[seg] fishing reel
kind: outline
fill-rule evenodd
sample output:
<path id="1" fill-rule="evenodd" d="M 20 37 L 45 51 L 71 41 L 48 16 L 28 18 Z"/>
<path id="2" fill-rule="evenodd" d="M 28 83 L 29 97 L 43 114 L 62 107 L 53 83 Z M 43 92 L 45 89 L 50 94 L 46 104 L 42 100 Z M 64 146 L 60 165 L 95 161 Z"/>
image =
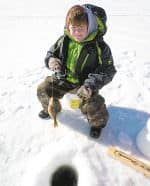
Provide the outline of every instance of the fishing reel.
<path id="1" fill-rule="evenodd" d="M 52 75 L 53 78 L 57 80 L 64 80 L 66 76 L 67 75 L 63 72 L 59 70 L 55 71 Z"/>

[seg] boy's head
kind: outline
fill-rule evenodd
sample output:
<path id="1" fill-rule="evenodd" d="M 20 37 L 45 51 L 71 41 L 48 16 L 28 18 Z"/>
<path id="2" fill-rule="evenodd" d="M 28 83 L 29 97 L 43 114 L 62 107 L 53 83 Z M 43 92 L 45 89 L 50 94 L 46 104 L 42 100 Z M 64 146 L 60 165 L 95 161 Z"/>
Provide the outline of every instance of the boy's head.
<path id="1" fill-rule="evenodd" d="M 83 7 L 79 5 L 76 5 L 69 9 L 69 10 L 66 17 L 66 27 L 70 34 L 76 41 L 80 42 L 87 36 L 88 30 L 88 16 L 86 11 Z"/>

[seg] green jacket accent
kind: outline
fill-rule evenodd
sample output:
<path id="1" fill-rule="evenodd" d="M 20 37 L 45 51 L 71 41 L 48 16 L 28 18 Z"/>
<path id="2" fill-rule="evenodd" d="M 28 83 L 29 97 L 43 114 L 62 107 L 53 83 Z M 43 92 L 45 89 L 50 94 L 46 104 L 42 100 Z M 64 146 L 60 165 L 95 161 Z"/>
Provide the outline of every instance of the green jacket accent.
<path id="1" fill-rule="evenodd" d="M 106 24 L 105 26 L 101 19 L 98 19 L 100 18 L 96 16 L 95 15 L 98 26 L 98 30 L 100 31 L 100 33 L 104 34 L 106 31 Z"/>
<path id="2" fill-rule="evenodd" d="M 69 82 L 74 83 L 78 83 L 79 81 L 79 80 L 76 75 L 75 72 L 75 67 L 77 63 L 77 61 L 81 52 L 82 49 L 85 42 L 89 42 L 93 40 L 96 36 L 98 31 L 96 31 L 92 33 L 86 38 L 81 42 L 80 43 L 74 40 L 74 39 L 66 29 L 65 28 L 65 33 L 70 39 L 68 47 L 68 54 L 66 62 L 67 70 L 67 76 L 66 78 Z M 89 54 L 87 53 L 85 57 L 82 60 L 82 65 L 78 68 L 81 68 L 78 70 L 82 71 L 83 70 L 88 58 Z M 101 51 L 100 53 L 100 48 L 96 49 L 98 50 L 98 55 L 100 55 Z M 100 59 L 100 56 L 99 57 Z"/>
<path id="3" fill-rule="evenodd" d="M 67 69 L 67 75 L 66 79 L 70 82 L 73 83 L 77 83 L 79 82 L 78 78 L 75 77 L 75 67 L 76 63 L 81 51 L 82 47 L 83 47 L 82 44 L 76 42 L 76 41 L 73 40 L 69 42 L 68 50 L 68 54 L 66 63 Z"/>

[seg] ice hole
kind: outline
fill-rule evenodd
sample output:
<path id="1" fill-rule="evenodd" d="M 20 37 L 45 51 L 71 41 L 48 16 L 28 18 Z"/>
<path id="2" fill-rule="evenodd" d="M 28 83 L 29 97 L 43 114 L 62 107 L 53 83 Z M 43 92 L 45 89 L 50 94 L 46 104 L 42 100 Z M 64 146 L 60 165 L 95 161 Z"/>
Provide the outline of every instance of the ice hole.
<path id="1" fill-rule="evenodd" d="M 78 175 L 76 170 L 72 167 L 68 165 L 63 165 L 59 167 L 58 167 L 54 172 L 51 177 L 50 182 L 50 186 L 67 186 L 65 185 L 73 186 L 77 186 L 78 184 Z"/>

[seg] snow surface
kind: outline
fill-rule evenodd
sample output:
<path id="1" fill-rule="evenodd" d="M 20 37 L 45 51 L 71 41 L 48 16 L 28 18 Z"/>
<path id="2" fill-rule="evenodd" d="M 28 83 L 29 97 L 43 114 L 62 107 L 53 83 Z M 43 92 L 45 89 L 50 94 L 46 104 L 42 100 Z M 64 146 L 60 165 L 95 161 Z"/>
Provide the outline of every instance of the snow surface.
<path id="1" fill-rule="evenodd" d="M 144 155 L 148 157 L 150 160 L 150 147 L 149 149 L 150 145 L 150 119 L 149 119 L 146 126 L 140 131 L 137 137 L 137 145 L 140 150 L 141 151 L 142 151 Z"/>
<path id="2" fill-rule="evenodd" d="M 150 135 L 150 129 L 146 131 L 147 140 L 140 139 L 136 144 L 137 137 L 144 128 L 149 128 L 150 106 L 150 44 L 150 4 L 149 0 L 119 0 L 115 1 L 109 0 L 78 1 L 73 0 L 67 1 L 61 1 L 55 0 L 54 2 L 47 0 L 42 1 L 32 0 L 16 0 L 12 1 L 4 0 L 0 0 L 0 42 L 1 58 L 0 67 L 1 71 L 0 76 L 0 186 L 48 186 L 51 175 L 56 168 L 61 165 L 66 164 L 72 165 L 77 170 L 79 177 L 79 186 L 108 186 L 112 185 L 117 186 L 150 186 L 150 180 L 143 175 L 113 159 L 107 155 L 108 146 L 113 145 L 138 158 L 148 163 L 150 162 L 149 150 L 145 153 L 144 148 L 150 149 L 149 137 Z M 110 119 L 100 138 L 95 141 L 89 137 L 89 127 L 86 120 L 79 110 L 72 110 L 67 106 L 58 117 L 59 126 L 56 130 L 53 126 L 52 121 L 48 120 L 41 120 L 37 115 L 41 108 L 36 96 L 36 89 L 38 85 L 50 73 L 44 66 L 43 60 L 49 47 L 63 33 L 63 29 L 66 12 L 71 5 L 86 3 L 94 3 L 106 9 L 108 16 L 108 30 L 105 39 L 111 47 L 113 54 L 116 67 L 118 72 L 112 82 L 99 92 L 105 97 L 110 115 Z M 62 101 L 63 105 L 67 105 L 65 97 Z"/>

